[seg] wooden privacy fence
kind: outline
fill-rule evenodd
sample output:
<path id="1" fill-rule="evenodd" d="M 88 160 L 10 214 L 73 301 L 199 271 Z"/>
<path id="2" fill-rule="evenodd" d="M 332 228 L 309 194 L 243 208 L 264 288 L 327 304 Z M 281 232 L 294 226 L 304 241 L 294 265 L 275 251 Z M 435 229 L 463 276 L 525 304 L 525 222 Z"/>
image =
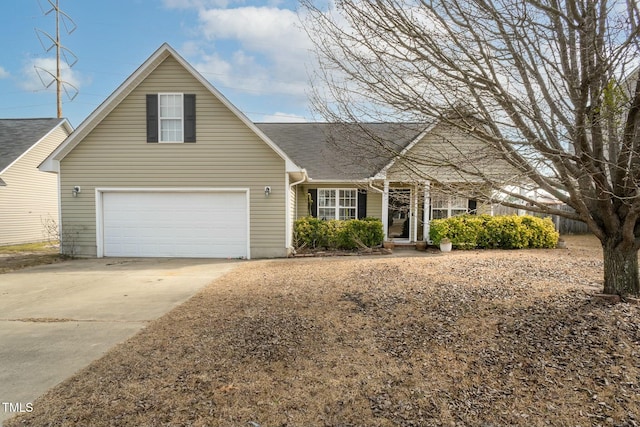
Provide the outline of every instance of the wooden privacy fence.
<path id="1" fill-rule="evenodd" d="M 551 217 L 555 225 L 556 229 L 561 235 L 568 234 L 588 234 L 590 232 L 585 222 L 573 220 L 557 215 L 552 215 L 525 211 L 526 214 L 542 218 L 547 217 Z M 495 205 L 493 210 L 494 215 L 513 215 L 518 213 L 517 209 L 500 205 Z M 575 211 L 571 207 L 564 205 L 560 205 L 553 208 L 569 212 Z"/>

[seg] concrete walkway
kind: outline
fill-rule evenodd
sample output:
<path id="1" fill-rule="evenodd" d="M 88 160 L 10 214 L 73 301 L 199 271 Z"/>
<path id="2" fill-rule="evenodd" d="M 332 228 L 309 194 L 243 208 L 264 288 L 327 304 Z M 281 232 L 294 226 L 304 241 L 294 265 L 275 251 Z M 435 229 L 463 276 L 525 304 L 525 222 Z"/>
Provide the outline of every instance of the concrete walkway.
<path id="1" fill-rule="evenodd" d="M 26 269 L 0 276 L 0 422 L 22 411 L 29 411 L 38 396 L 98 358 L 116 344 L 124 341 L 142 329 L 148 322 L 158 318 L 190 297 L 217 278 L 243 263 L 242 261 L 177 259 L 132 259 L 107 258 L 103 259 L 77 260 Z"/>

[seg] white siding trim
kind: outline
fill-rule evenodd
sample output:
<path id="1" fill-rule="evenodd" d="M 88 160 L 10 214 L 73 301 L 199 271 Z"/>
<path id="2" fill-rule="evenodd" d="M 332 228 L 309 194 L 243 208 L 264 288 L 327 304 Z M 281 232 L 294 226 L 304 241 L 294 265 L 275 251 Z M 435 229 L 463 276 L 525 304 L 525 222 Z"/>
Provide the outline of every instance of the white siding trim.
<path id="1" fill-rule="evenodd" d="M 182 193 L 180 192 L 199 193 L 220 193 L 224 192 L 245 193 L 247 212 L 246 221 L 247 227 L 246 231 L 247 235 L 247 248 L 246 246 L 247 259 L 251 259 L 250 244 L 251 239 L 250 232 L 250 188 L 245 188 L 223 187 L 224 188 L 208 187 L 181 187 L 177 188 L 165 187 L 103 187 L 95 189 L 96 223 L 97 258 L 104 258 L 103 201 L 103 194 L 113 192 L 145 192 L 149 193 L 154 192 L 158 193 L 163 192 Z"/>
<path id="2" fill-rule="evenodd" d="M 423 213 L 423 239 L 425 242 L 432 243 L 429 238 L 430 228 L 430 197 L 431 183 L 428 179 L 424 184 L 424 190 Z"/>
<path id="3" fill-rule="evenodd" d="M 389 181 L 385 179 L 384 183 L 384 187 L 382 195 L 382 213 L 383 231 L 384 241 L 388 241 L 388 221 L 389 199 Z"/>
<path id="4" fill-rule="evenodd" d="M 292 244 L 292 232 L 293 234 L 292 226 L 292 222 L 291 207 L 292 203 L 291 196 L 292 186 L 290 185 L 290 181 L 289 174 L 285 172 L 285 189 L 286 193 L 285 202 L 285 234 L 286 232 L 285 241 L 285 249 L 291 248 Z"/>

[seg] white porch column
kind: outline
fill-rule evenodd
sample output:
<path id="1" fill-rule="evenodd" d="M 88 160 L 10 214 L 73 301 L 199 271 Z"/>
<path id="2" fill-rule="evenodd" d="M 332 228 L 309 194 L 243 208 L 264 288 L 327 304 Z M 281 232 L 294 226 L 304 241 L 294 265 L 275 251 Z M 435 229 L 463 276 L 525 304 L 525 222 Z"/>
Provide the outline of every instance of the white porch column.
<path id="1" fill-rule="evenodd" d="M 430 181 L 424 181 L 424 196 L 423 219 L 423 241 L 431 243 L 429 237 L 430 225 L 429 221 L 430 211 Z"/>
<path id="2" fill-rule="evenodd" d="M 388 209 L 389 201 L 389 181 L 385 179 L 384 183 L 384 187 L 382 197 L 382 218 L 384 237 L 384 241 L 388 241 L 388 213 L 389 207 Z"/>
<path id="3" fill-rule="evenodd" d="M 414 182 L 411 194 L 412 192 L 411 209 L 411 216 L 412 214 L 411 222 L 413 223 L 411 241 L 415 242 L 417 241 L 418 219 L 417 212 L 418 214 L 418 206 L 419 202 L 418 191 L 418 184 Z"/>

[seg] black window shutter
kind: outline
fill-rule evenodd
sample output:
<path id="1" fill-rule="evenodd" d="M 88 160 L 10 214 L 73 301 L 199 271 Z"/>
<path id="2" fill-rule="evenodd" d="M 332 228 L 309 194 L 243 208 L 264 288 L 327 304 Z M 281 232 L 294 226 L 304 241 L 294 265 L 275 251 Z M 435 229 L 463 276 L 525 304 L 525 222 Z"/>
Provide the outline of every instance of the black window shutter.
<path id="1" fill-rule="evenodd" d="M 149 143 L 157 143 L 159 139 L 158 138 L 158 94 L 147 94 L 146 97 L 147 141 Z"/>
<path id="2" fill-rule="evenodd" d="M 310 204 L 309 202 L 310 210 L 309 215 L 313 217 L 317 217 L 317 202 L 318 190 L 316 189 L 308 189 L 308 201 L 310 197 Z"/>
<path id="3" fill-rule="evenodd" d="M 184 142 L 188 142 L 191 143 L 196 142 L 196 94 L 184 94 L 183 100 L 184 104 Z"/>
<path id="4" fill-rule="evenodd" d="M 468 199 L 468 212 L 469 214 L 476 215 L 477 213 L 477 200 Z"/>
<path id="5" fill-rule="evenodd" d="M 358 219 L 362 219 L 366 217 L 367 215 L 367 211 L 366 207 L 367 201 L 367 191 L 365 190 L 358 190 L 357 209 L 357 217 Z"/>

